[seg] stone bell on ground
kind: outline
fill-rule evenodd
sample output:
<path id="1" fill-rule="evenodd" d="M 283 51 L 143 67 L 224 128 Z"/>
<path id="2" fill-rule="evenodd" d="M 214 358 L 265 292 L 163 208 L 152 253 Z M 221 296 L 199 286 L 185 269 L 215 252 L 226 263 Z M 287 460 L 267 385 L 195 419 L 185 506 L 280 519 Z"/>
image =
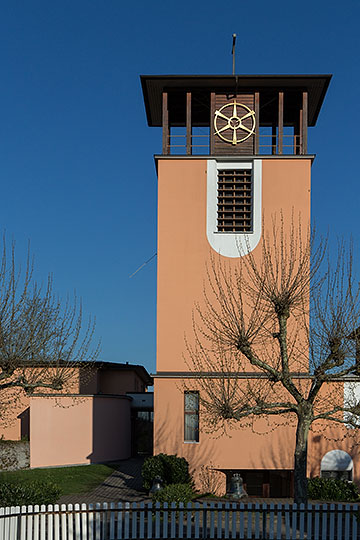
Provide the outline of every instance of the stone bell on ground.
<path id="1" fill-rule="evenodd" d="M 233 473 L 230 482 L 230 487 L 227 495 L 232 498 L 236 499 L 240 499 L 248 496 L 243 486 L 243 480 L 240 474 L 238 473 Z"/>
<path id="2" fill-rule="evenodd" d="M 163 481 L 161 477 L 160 476 L 156 476 L 153 480 L 153 484 L 151 488 L 149 493 L 152 494 L 153 494 L 161 490 L 163 486 L 162 485 Z"/>

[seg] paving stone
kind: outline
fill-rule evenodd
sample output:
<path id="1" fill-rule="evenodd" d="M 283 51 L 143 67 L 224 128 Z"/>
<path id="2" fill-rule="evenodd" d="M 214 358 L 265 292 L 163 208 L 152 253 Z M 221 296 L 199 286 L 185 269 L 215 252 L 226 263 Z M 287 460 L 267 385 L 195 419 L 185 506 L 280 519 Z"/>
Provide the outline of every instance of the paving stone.
<path id="1" fill-rule="evenodd" d="M 99 485 L 88 493 L 67 495 L 60 498 L 58 504 L 94 503 L 113 502 L 146 502 L 150 501 L 148 494 L 143 488 L 142 483 L 141 470 L 144 458 L 140 457 L 135 457 L 127 460 L 123 460 L 116 463 L 114 472 Z M 291 503 L 294 501 L 289 498 L 273 498 L 247 497 L 238 501 L 232 501 L 225 499 L 211 499 L 206 502 L 230 502 L 278 504 Z"/>
<path id="2" fill-rule="evenodd" d="M 67 495 L 63 496 L 59 499 L 58 504 L 64 504 L 108 502 L 137 502 L 149 500 L 147 492 L 143 490 L 142 483 L 141 470 L 144 458 L 138 457 L 127 459 L 116 463 L 114 472 L 99 485 L 88 493 Z"/>

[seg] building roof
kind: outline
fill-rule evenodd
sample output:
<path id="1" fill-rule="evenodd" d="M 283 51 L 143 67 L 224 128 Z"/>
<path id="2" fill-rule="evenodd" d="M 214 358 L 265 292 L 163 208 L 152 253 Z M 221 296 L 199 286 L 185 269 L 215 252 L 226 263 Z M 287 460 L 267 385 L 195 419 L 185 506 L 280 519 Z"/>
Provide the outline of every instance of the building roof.
<path id="1" fill-rule="evenodd" d="M 73 368 L 80 367 L 91 368 L 100 371 L 104 370 L 125 371 L 134 371 L 146 386 L 153 386 L 153 379 L 144 367 L 141 365 L 127 363 L 123 363 L 100 361 L 93 361 L 89 362 L 85 361 L 71 362 L 60 361 L 56 362 L 32 361 L 24 361 L 21 365 L 24 367 L 39 367 L 54 366 L 65 367 L 69 365 Z"/>
<path id="2" fill-rule="evenodd" d="M 134 371 L 142 380 L 147 386 L 153 385 L 153 379 L 142 365 L 139 365 L 127 363 L 120 363 L 112 362 L 96 361 L 93 366 L 100 371 L 104 370 L 125 371 Z"/>
<path id="3" fill-rule="evenodd" d="M 162 92 L 190 92 L 197 93 L 198 109 L 194 111 L 195 121 L 192 125 L 204 125 L 204 116 L 208 107 L 201 98 L 213 92 L 253 92 L 258 91 L 264 99 L 260 98 L 260 112 L 265 124 L 271 120 L 266 117 L 269 113 L 266 106 L 277 92 L 283 91 L 289 95 L 290 108 L 295 107 L 296 98 L 292 97 L 295 91 L 299 92 L 308 91 L 308 125 L 314 127 L 332 75 L 328 74 L 314 75 L 181 75 L 141 75 L 141 79 L 148 124 L 150 126 L 162 126 Z M 175 120 L 174 125 L 182 125 L 183 112 L 180 120 Z M 262 106 L 266 107 L 263 115 L 261 110 Z M 205 106 L 201 107 L 201 100 Z"/>

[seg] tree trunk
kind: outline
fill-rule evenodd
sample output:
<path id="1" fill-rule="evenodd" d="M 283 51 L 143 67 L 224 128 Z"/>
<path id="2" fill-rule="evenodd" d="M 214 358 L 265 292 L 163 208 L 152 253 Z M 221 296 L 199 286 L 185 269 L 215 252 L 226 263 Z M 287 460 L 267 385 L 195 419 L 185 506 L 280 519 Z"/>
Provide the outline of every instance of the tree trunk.
<path id="1" fill-rule="evenodd" d="M 298 421 L 296 433 L 296 442 L 294 460 L 294 503 L 307 503 L 308 498 L 307 479 L 307 460 L 308 438 L 309 431 L 311 424 L 311 416 L 303 411 L 299 411 L 298 416 Z"/>

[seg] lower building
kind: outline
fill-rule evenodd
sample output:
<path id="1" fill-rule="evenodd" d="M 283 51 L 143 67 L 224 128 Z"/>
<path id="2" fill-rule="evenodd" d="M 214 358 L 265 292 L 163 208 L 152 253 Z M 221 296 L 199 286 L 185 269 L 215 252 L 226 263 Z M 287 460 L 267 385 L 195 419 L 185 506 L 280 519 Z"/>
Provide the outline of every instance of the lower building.
<path id="1" fill-rule="evenodd" d="M 234 473 L 241 473 L 248 496 L 267 497 L 293 497 L 293 481 L 296 426 L 289 418 L 279 417 L 259 418 L 250 424 L 246 419 L 227 432 L 212 432 L 207 425 L 202 425 L 201 414 L 201 405 L 196 381 L 189 372 L 186 379 L 179 374 L 159 373 L 155 377 L 154 386 L 155 398 L 154 453 L 176 454 L 187 459 L 195 479 L 197 488 L 204 492 L 215 489 L 218 494 L 224 494 L 229 487 L 230 480 Z M 359 454 L 360 434 L 358 430 L 344 424 L 319 424 L 315 422 L 309 436 L 307 477 L 319 476 L 340 478 L 354 481 L 360 485 L 360 463 Z M 347 378 L 345 385 L 359 385 L 358 379 Z M 194 391 L 183 390 L 185 381 L 186 389 L 193 385 Z M 340 382 L 341 390 L 345 384 Z"/>
<path id="2" fill-rule="evenodd" d="M 39 393 L 29 396 L 17 390 L 17 395 L 9 402 L 8 413 L 0 425 L 0 438 L 7 440 L 28 440 L 30 452 L 29 467 L 44 467 L 95 463 L 125 459 L 136 453 L 152 453 L 152 426 L 153 394 L 147 391 L 147 387 L 152 385 L 152 379 L 143 366 L 137 365 L 103 362 L 95 362 L 90 369 L 86 366 L 75 368 L 70 384 L 60 393 Z M 142 445 L 136 444 L 139 430 L 139 418 L 148 429 Z"/>

